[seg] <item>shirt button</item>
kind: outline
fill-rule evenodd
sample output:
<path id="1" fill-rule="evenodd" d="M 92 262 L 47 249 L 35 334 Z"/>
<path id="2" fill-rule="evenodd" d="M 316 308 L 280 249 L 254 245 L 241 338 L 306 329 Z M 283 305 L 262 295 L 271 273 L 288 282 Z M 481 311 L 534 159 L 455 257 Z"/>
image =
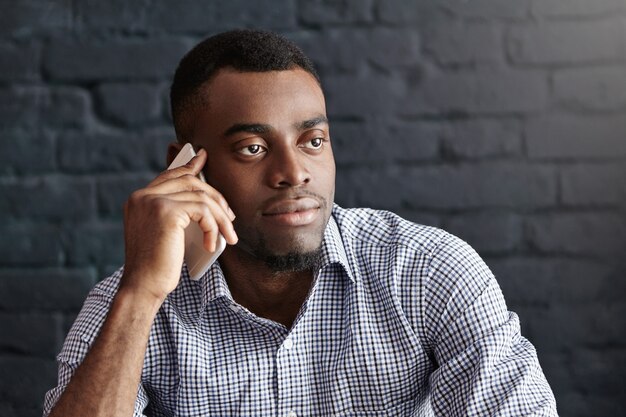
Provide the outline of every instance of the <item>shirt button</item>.
<path id="1" fill-rule="evenodd" d="M 297 415 L 295 411 L 291 410 L 290 410 L 287 415 L 287 417 L 297 417 Z"/>
<path id="2" fill-rule="evenodd" d="M 290 338 L 288 338 L 284 341 L 283 346 L 284 348 L 288 350 L 292 348 L 294 343 L 293 344 L 293 340 Z M 291 416 L 296 416 L 296 414 L 292 411 L 289 412 L 291 413 L 287 415 Z M 292 413 L 294 414 L 291 414 Z"/>

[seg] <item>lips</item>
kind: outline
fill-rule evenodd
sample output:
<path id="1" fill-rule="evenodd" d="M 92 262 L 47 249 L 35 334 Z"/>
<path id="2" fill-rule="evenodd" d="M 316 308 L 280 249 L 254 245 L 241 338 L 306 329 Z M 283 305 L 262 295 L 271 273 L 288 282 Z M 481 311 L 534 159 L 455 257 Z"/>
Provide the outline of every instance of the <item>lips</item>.
<path id="1" fill-rule="evenodd" d="M 280 200 L 272 203 L 263 211 L 263 215 L 270 216 L 302 212 L 310 210 L 319 209 L 321 205 L 314 199 L 306 197 L 305 198 L 289 199 Z"/>
<path id="2" fill-rule="evenodd" d="M 264 220 L 265 219 L 275 226 L 280 227 L 302 227 L 314 224 L 319 218 L 321 205 L 318 201 L 312 198 L 305 197 L 294 199 L 283 199 L 272 202 L 262 212 Z"/>

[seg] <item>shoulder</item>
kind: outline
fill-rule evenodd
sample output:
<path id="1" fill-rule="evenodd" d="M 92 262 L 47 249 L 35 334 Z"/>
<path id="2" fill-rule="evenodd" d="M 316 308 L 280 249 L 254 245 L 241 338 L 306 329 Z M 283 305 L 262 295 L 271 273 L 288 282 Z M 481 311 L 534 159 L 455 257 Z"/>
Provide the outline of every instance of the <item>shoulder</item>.
<path id="1" fill-rule="evenodd" d="M 351 245 L 390 248 L 396 247 L 421 254 L 428 254 L 433 252 L 448 233 L 441 229 L 435 227 L 418 224 L 405 219 L 389 211 L 366 208 L 351 208 L 347 209 L 335 206 L 333 214 L 345 244 Z"/>
<path id="2" fill-rule="evenodd" d="M 384 252 L 388 254 L 390 262 L 397 262 L 399 258 L 405 262 L 415 262 L 418 258 L 422 267 L 421 271 L 425 278 L 435 279 L 442 275 L 451 280 L 463 277 L 481 277 L 481 281 L 491 278 L 491 273 L 477 252 L 464 240 L 440 228 L 418 224 L 405 219 L 389 211 L 366 208 L 355 208 L 345 209 L 335 205 L 333 216 L 338 226 L 344 245 L 348 251 L 355 253 L 366 252 Z"/>
<path id="3" fill-rule="evenodd" d="M 336 206 L 333 211 L 333 215 L 337 223 L 344 242 L 350 245 L 361 245 L 375 247 L 400 248 L 404 250 L 414 252 L 429 259 L 432 268 L 445 268 L 445 266 L 458 268 L 459 272 L 472 269 L 483 264 L 481 258 L 473 248 L 462 239 L 440 228 L 415 223 L 405 219 L 396 214 L 389 211 L 366 208 L 353 208 L 347 209 Z"/>
<path id="4" fill-rule="evenodd" d="M 442 317 L 446 309 L 451 316 L 456 316 L 468 306 L 493 281 L 493 275 L 476 251 L 464 240 L 440 228 L 414 223 L 388 211 L 364 208 L 344 209 L 336 206 L 333 212 L 354 275 L 366 291 L 391 298 L 397 302 L 398 310 L 409 322 L 417 333 L 426 336 L 422 331 L 426 317 Z"/>

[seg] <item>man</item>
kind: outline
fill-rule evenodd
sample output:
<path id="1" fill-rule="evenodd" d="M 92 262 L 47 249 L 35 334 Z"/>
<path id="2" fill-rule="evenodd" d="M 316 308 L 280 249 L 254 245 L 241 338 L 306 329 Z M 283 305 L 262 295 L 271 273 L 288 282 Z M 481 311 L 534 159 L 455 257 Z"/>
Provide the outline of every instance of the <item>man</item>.
<path id="1" fill-rule="evenodd" d="M 230 31 L 205 40 L 184 57 L 177 70 L 171 90 L 171 104 L 178 141 L 169 147 L 169 162 L 186 141 L 200 151 L 188 165 L 161 174 L 144 189 L 134 192 L 125 205 L 125 267 L 93 288 L 59 355 L 59 385 L 46 395 L 44 414 L 54 416 L 166 415 L 207 416 L 556 415 L 555 401 L 539 365 L 533 346 L 520 335 L 517 315 L 508 312 L 497 283 L 488 268 L 467 244 L 439 229 L 413 224 L 390 213 L 366 209 L 343 209 L 333 204 L 335 171 L 324 98 L 314 67 L 296 46 L 275 34 L 256 31 Z M 230 245 L 200 281 L 191 281 L 183 264 L 184 228 L 196 221 L 205 233 L 205 248 L 213 250 L 220 232 Z M 203 170 L 209 186 L 195 176 Z"/>

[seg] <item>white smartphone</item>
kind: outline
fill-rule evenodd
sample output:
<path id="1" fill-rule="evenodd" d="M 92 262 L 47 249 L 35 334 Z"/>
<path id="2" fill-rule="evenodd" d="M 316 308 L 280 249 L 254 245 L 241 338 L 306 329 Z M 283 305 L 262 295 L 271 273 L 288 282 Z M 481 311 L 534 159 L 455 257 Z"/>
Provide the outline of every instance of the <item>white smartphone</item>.
<path id="1" fill-rule="evenodd" d="M 222 234 L 218 234 L 217 247 L 215 252 L 208 252 L 203 246 L 204 234 L 197 222 L 191 222 L 185 230 L 185 252 L 184 257 L 190 276 L 192 280 L 199 280 L 207 271 L 224 250 L 226 246 L 226 242 Z M 196 154 L 191 143 L 186 143 L 167 169 L 173 169 L 179 167 L 188 163 Z M 204 176 L 201 171 L 198 176 L 202 181 L 206 182 Z"/>

